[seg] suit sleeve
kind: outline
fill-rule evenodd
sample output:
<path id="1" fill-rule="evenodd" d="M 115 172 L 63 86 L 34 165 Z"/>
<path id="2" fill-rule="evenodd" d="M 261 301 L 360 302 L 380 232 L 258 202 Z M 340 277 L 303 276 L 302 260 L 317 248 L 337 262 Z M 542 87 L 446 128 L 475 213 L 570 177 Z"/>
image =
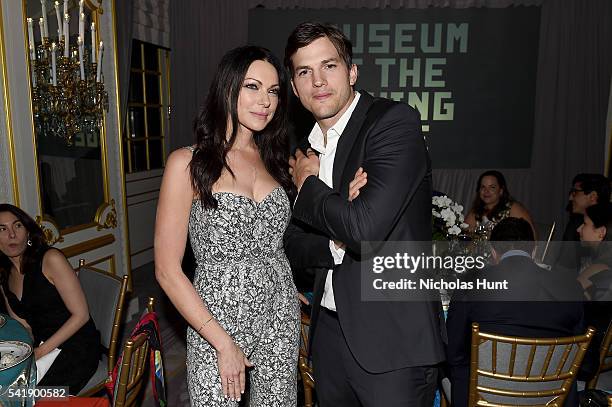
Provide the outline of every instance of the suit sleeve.
<path id="1" fill-rule="evenodd" d="M 334 261 L 329 246 L 329 237 L 316 232 L 306 225 L 294 219 L 292 219 L 285 232 L 283 239 L 284 246 L 287 257 L 293 270 L 298 270 L 308 268 L 320 268 L 331 269 L 334 265 Z"/>
<path id="2" fill-rule="evenodd" d="M 368 183 L 360 192 L 359 197 L 351 202 L 348 201 L 316 177 L 311 176 L 306 179 L 294 207 L 294 217 L 336 240 L 344 242 L 349 249 L 357 253 L 361 253 L 361 242 L 385 240 L 392 228 L 430 169 L 425 143 L 420 130 L 420 120 L 415 110 L 404 104 L 394 104 L 382 116 L 370 131 L 366 142 L 364 161 L 362 166 L 368 175 Z"/>

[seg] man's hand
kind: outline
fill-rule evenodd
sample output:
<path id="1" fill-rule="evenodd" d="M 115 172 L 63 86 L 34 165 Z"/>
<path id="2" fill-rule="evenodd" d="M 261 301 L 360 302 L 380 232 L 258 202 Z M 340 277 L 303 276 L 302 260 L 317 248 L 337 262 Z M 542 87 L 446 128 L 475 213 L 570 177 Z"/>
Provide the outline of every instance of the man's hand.
<path id="1" fill-rule="evenodd" d="M 347 246 L 343 243 L 339 241 L 335 240 L 333 240 L 336 250 L 341 249 L 343 249 L 343 251 L 346 247 Z"/>
<path id="2" fill-rule="evenodd" d="M 292 176 L 293 181 L 299 192 L 307 177 L 311 175 L 317 176 L 319 171 L 320 164 L 319 159 L 311 148 L 307 150 L 307 155 L 304 155 L 299 148 L 296 152 L 295 158 L 291 157 L 289 160 L 290 167 L 289 172 Z"/>

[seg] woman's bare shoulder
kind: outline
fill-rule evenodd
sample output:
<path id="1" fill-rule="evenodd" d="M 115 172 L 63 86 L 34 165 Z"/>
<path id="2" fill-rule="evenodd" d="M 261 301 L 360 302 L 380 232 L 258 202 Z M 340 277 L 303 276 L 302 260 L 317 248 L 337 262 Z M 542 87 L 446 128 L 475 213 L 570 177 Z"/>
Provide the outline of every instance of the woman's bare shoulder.
<path id="1" fill-rule="evenodd" d="M 72 271 L 74 270 L 70 264 L 62 251 L 56 248 L 49 248 L 45 253 L 43 257 L 42 264 L 42 271 L 45 276 L 53 283 L 54 279 L 59 276 L 63 276 L 66 271 Z"/>
<path id="2" fill-rule="evenodd" d="M 167 160 L 167 164 L 175 163 L 176 164 L 181 163 L 185 165 L 191 162 L 195 150 L 195 146 L 185 146 L 187 147 L 182 147 L 175 150 L 169 155 Z"/>
<path id="3" fill-rule="evenodd" d="M 64 254 L 61 250 L 54 247 L 51 247 L 44 253 L 43 258 L 43 265 L 46 264 L 52 265 L 59 262 L 63 264 L 68 261 L 67 260 Z"/>
<path id="4" fill-rule="evenodd" d="M 528 217 L 529 213 L 524 205 L 517 201 L 513 201 L 511 204 L 510 209 L 510 216 L 517 217 Z"/>

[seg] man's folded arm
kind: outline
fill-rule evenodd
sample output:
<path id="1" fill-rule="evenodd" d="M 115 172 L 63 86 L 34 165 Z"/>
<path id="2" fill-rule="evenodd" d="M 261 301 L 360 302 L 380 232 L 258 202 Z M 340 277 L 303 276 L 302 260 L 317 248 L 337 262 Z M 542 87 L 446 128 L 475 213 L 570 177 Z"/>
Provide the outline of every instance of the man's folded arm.
<path id="1" fill-rule="evenodd" d="M 421 134 L 418 113 L 407 105 L 397 104 L 387 111 L 381 118 L 367 141 L 364 161 L 361 165 L 368 174 L 368 181 L 356 199 L 350 202 L 313 175 L 308 177 L 304 183 L 294 207 L 294 217 L 310 225 L 334 239 L 345 243 L 349 249 L 357 253 L 361 252 L 361 241 L 384 241 L 399 217 L 423 181 L 429 169 L 425 144 Z"/>
<path id="2" fill-rule="evenodd" d="M 323 235 L 313 230 L 309 227 L 294 219 L 292 219 L 285 232 L 283 239 L 284 248 L 292 269 L 319 268 L 331 269 L 334 265 L 334 260 L 330 251 L 329 244 L 329 237 Z"/>

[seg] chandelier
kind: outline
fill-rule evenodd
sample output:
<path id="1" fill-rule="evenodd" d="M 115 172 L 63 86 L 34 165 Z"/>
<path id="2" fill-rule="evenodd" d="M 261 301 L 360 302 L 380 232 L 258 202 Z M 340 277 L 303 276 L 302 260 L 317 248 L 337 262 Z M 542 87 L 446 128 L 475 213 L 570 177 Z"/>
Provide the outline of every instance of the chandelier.
<path id="1" fill-rule="evenodd" d="M 58 1 L 54 3 L 58 26 L 56 38 L 50 37 L 48 30 L 46 0 L 41 0 L 42 16 L 39 21 L 40 41 L 36 42 L 34 36 L 33 18 L 27 18 L 29 51 L 30 55 L 33 111 L 36 135 L 62 139 L 71 147 L 75 135 L 81 133 L 87 135 L 97 133 L 103 124 L 103 110 L 109 110 L 108 95 L 104 87 L 104 82 L 101 68 L 104 46 L 102 40 L 97 45 L 95 23 L 91 22 L 91 47 L 86 49 L 85 26 L 85 15 L 83 11 L 83 0 L 79 1 L 79 32 L 76 38 L 70 36 L 70 19 L 68 0 L 63 1 L 63 14 L 60 13 L 60 5 Z"/>

